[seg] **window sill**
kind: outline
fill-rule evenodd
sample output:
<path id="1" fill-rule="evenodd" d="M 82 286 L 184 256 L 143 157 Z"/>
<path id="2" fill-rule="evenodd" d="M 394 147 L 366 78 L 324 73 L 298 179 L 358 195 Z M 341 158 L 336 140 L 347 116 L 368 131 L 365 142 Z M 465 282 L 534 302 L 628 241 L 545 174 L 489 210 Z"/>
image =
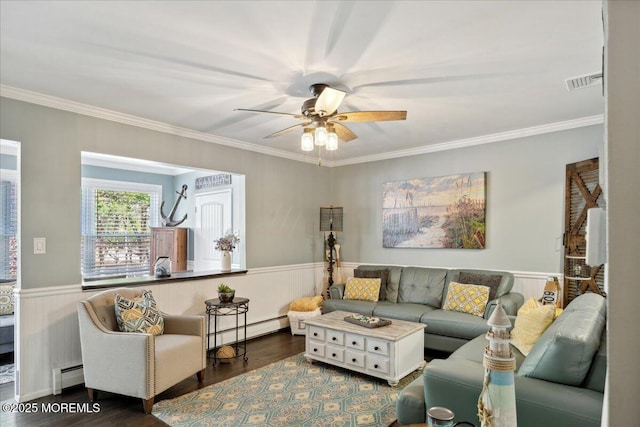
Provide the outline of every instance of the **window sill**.
<path id="1" fill-rule="evenodd" d="M 144 276 L 124 278 L 115 278 L 82 282 L 82 290 L 91 290 L 112 288 L 119 287 L 132 287 L 179 281 L 184 281 L 205 279 L 238 275 L 247 273 L 248 269 L 233 269 L 228 272 L 223 272 L 218 270 L 195 272 L 175 272 L 169 277 L 164 277 Z"/>

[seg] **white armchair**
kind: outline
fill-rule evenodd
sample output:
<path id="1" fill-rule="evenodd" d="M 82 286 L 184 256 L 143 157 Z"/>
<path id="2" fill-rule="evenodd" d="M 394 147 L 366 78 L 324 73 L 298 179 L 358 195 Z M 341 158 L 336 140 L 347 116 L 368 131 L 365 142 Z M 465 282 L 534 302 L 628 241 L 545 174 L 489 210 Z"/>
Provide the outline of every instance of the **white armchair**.
<path id="1" fill-rule="evenodd" d="M 98 390 L 142 398 L 144 413 L 151 413 L 155 396 L 193 374 L 197 375 L 198 381 L 202 382 L 206 365 L 206 332 L 204 316 L 178 316 L 163 314 L 164 322 L 164 333 L 156 336 L 145 333 L 120 332 L 115 315 L 114 298 L 116 293 L 128 299 L 133 299 L 141 294 L 142 289 L 130 288 L 118 288 L 104 291 L 78 303 L 78 310 L 83 364 L 85 383 L 91 400 L 96 402 Z"/>

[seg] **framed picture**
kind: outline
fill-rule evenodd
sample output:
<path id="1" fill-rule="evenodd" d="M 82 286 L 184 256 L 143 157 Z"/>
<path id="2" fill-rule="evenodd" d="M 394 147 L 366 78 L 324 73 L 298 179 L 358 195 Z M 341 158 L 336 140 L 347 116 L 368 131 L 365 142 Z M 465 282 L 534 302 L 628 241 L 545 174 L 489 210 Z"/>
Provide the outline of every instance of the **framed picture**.
<path id="1" fill-rule="evenodd" d="M 476 172 L 463 174 L 389 182 L 383 184 L 383 248 L 438 248 L 483 249 L 485 245 L 486 187 L 486 172 Z"/>

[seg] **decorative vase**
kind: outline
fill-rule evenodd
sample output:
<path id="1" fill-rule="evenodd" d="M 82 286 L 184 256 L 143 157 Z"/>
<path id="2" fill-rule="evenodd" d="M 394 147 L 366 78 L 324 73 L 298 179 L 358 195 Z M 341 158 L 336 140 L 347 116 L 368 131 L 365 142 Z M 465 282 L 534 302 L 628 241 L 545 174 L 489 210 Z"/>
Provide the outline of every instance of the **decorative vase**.
<path id="1" fill-rule="evenodd" d="M 231 252 L 229 251 L 223 251 L 222 254 L 221 267 L 221 271 L 231 271 Z"/>

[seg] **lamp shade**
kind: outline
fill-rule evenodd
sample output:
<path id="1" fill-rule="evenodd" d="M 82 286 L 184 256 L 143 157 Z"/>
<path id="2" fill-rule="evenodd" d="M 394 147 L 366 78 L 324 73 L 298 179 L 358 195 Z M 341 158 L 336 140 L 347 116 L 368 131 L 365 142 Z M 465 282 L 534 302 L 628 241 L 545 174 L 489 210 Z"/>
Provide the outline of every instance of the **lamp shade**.
<path id="1" fill-rule="evenodd" d="M 320 146 L 324 146 L 326 143 L 327 136 L 327 132 L 326 128 L 321 126 L 316 128 L 314 133 L 315 139 L 315 145 Z"/>
<path id="2" fill-rule="evenodd" d="M 326 150 L 331 151 L 337 150 L 338 148 L 338 137 L 336 133 L 332 131 L 330 131 L 329 133 L 328 131 L 326 146 Z"/>
<path id="3" fill-rule="evenodd" d="M 313 129 L 305 129 L 304 132 L 301 137 L 301 149 L 304 151 L 313 151 L 314 147 L 313 134 Z"/>
<path id="4" fill-rule="evenodd" d="M 320 231 L 343 231 L 343 207 L 337 207 L 332 206 L 328 207 L 320 207 Z"/>

